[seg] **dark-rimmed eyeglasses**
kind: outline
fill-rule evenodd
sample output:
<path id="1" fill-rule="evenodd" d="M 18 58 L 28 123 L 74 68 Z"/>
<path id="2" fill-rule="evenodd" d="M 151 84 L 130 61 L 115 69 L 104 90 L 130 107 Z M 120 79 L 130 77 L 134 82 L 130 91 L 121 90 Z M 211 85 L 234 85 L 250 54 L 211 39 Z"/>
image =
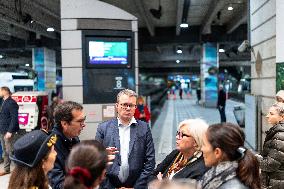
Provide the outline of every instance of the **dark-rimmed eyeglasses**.
<path id="1" fill-rule="evenodd" d="M 72 120 L 72 122 L 74 122 L 78 123 L 82 126 L 85 126 L 86 116 L 82 119 L 80 120 Z"/>
<path id="2" fill-rule="evenodd" d="M 128 108 L 128 107 L 132 109 L 135 108 L 136 108 L 136 104 L 133 104 L 123 103 L 119 105 L 123 108 L 126 109 Z"/>
<path id="3" fill-rule="evenodd" d="M 179 131 L 177 131 L 176 134 L 176 136 L 180 137 L 178 138 L 188 137 L 192 137 L 192 136 L 185 134 Z"/>

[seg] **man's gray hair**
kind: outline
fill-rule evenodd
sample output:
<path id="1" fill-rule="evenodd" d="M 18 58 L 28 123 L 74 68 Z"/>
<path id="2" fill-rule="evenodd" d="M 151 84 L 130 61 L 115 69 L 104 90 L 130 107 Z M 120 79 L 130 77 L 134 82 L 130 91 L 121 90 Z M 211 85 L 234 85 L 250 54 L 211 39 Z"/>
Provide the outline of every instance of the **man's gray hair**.
<path id="1" fill-rule="evenodd" d="M 197 119 L 188 119 L 181 122 L 180 122 L 179 126 L 179 130 L 182 126 L 186 126 L 191 135 L 195 140 L 197 145 L 198 145 L 198 149 L 196 150 L 200 150 L 203 144 L 203 139 L 202 141 L 203 136 L 206 132 L 209 126 L 205 121 L 199 118 L 195 118 Z"/>
<path id="2" fill-rule="evenodd" d="M 138 97 L 137 93 L 132 90 L 128 89 L 125 89 L 121 91 L 117 94 L 117 102 L 119 102 L 119 100 L 122 95 L 126 95 L 130 97 L 136 97 L 137 98 Z"/>

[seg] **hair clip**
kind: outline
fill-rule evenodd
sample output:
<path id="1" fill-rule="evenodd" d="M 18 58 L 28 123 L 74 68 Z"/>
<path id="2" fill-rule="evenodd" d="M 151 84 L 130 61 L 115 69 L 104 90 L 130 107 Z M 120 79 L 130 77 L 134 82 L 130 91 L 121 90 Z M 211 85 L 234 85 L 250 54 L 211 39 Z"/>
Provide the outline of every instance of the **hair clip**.
<path id="1" fill-rule="evenodd" d="M 244 147 L 240 147 L 237 149 L 237 153 L 238 151 L 241 155 L 240 159 L 242 159 L 244 156 L 247 149 L 244 148 Z"/>
<path id="2" fill-rule="evenodd" d="M 51 137 L 47 143 L 47 146 L 50 147 L 55 144 L 57 140 L 57 136 L 55 135 L 51 136 Z"/>

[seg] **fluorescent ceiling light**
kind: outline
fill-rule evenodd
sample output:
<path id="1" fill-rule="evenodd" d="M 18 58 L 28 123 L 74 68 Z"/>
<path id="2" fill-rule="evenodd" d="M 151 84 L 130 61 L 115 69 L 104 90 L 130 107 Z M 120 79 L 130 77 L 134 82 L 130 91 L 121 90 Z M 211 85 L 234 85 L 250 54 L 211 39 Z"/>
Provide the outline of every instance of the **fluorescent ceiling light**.
<path id="1" fill-rule="evenodd" d="M 224 53 L 226 51 L 222 48 L 220 48 L 219 51 L 220 53 Z"/>
<path id="2" fill-rule="evenodd" d="M 55 31 L 54 28 L 50 27 L 46 29 L 48 30 L 46 31 L 50 32 L 54 32 Z"/>
<path id="3" fill-rule="evenodd" d="M 29 67 L 29 64 L 25 64 L 25 66 Z"/>
<path id="4" fill-rule="evenodd" d="M 186 23 L 181 23 L 180 26 L 182 28 L 188 28 L 188 24 Z"/>
<path id="5" fill-rule="evenodd" d="M 180 60 L 176 60 L 176 63 L 180 63 Z"/>
<path id="6" fill-rule="evenodd" d="M 0 54 L 0 58 L 1 60 L 4 56 Z"/>
<path id="7" fill-rule="evenodd" d="M 233 9 L 232 5 L 231 7 L 230 5 L 228 8 L 229 11 L 232 11 Z"/>

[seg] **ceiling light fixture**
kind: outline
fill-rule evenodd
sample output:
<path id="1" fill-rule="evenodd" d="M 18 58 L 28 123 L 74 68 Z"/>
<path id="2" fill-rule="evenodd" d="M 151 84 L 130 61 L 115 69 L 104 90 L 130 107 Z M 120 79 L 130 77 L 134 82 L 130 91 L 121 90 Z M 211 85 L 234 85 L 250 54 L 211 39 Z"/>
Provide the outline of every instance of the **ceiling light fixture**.
<path id="1" fill-rule="evenodd" d="M 233 9 L 234 8 L 230 5 L 228 8 L 229 11 L 232 11 Z"/>
<path id="2" fill-rule="evenodd" d="M 179 64 L 180 62 L 180 60 L 176 60 L 176 63 Z"/>
<path id="3" fill-rule="evenodd" d="M 220 48 L 219 51 L 220 53 L 224 53 L 226 51 L 222 48 Z"/>
<path id="4" fill-rule="evenodd" d="M 186 23 L 181 23 L 180 26 L 182 28 L 188 28 L 188 24 Z"/>
<path id="5" fill-rule="evenodd" d="M 182 52 L 181 48 L 177 48 L 176 52 L 179 54 L 182 54 Z"/>
<path id="6" fill-rule="evenodd" d="M 29 67 L 29 64 L 25 64 L 26 67 Z"/>
<path id="7" fill-rule="evenodd" d="M 54 32 L 56 30 L 52 27 L 50 27 L 46 29 L 48 30 L 46 31 L 50 32 Z"/>
<path id="8" fill-rule="evenodd" d="M 0 55 L 0 59 L 4 58 L 4 57 L 1 53 Z"/>

